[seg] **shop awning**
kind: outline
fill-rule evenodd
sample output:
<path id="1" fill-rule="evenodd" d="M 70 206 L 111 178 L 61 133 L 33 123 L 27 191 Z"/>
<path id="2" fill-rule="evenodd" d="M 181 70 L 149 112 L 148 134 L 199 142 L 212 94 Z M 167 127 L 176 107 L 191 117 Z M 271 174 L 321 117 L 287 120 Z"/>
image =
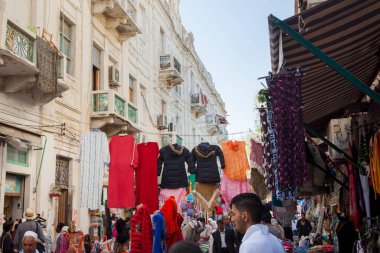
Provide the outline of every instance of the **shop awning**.
<path id="1" fill-rule="evenodd" d="M 369 87 L 375 79 L 380 69 L 380 0 L 330 0 L 284 21 L 306 39 L 311 42 L 340 65 L 349 71 Z M 302 87 L 304 121 L 323 131 L 330 118 L 342 116 L 344 109 L 350 104 L 360 101 L 364 93 L 323 62 L 295 40 L 289 36 L 269 20 L 271 60 L 273 74 L 281 70 L 294 69 L 298 67 L 305 69 Z"/>

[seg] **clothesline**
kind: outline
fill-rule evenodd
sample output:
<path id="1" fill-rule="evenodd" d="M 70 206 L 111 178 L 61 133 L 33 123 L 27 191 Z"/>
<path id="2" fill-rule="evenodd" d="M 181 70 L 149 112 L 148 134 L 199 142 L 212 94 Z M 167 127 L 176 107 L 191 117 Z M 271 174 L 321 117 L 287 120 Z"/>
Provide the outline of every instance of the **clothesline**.
<path id="1" fill-rule="evenodd" d="M 249 133 L 253 133 L 250 131 L 240 131 L 242 132 L 238 132 L 223 134 L 210 135 L 204 134 L 205 135 L 199 134 L 194 135 L 192 134 L 177 134 L 182 137 L 182 136 L 191 137 L 207 137 L 224 136 L 228 136 L 242 134 Z M 158 135 L 162 135 L 162 136 L 171 134 L 174 132 L 161 133 L 157 133 L 142 131 L 139 132 L 145 134 Z"/>

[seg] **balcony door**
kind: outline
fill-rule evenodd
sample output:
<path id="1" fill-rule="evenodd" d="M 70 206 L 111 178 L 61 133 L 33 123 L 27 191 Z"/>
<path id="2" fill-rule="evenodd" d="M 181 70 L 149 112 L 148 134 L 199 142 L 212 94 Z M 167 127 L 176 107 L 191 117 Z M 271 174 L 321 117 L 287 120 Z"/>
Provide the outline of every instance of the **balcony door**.
<path id="1" fill-rule="evenodd" d="M 92 90 L 95 91 L 100 90 L 100 60 L 101 54 L 100 50 L 93 46 L 92 53 Z"/>

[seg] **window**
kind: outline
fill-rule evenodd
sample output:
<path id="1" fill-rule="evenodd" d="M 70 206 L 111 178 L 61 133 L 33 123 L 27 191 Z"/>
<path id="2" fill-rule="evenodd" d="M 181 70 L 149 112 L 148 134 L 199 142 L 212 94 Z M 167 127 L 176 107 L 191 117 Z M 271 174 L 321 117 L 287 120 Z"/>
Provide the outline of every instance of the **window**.
<path id="1" fill-rule="evenodd" d="M 21 151 L 16 149 L 12 146 L 9 143 L 7 146 L 7 163 L 27 167 L 29 166 L 29 158 L 28 151 Z"/>
<path id="2" fill-rule="evenodd" d="M 129 76 L 129 101 L 133 103 L 135 102 L 135 96 L 134 91 L 136 79 L 131 76 Z"/>
<path id="3" fill-rule="evenodd" d="M 100 90 L 100 62 L 101 52 L 94 46 L 93 45 L 92 52 L 92 61 L 93 65 L 92 76 L 92 88 L 94 91 L 99 90 Z"/>
<path id="4" fill-rule="evenodd" d="M 176 94 L 176 95 L 181 96 L 181 87 L 182 86 L 179 85 L 175 86 L 174 90 Z"/>
<path id="5" fill-rule="evenodd" d="M 141 103 L 140 108 L 144 108 L 141 110 L 139 110 L 140 114 L 141 123 L 144 124 L 145 124 L 149 111 L 147 109 L 148 106 L 147 95 L 146 87 L 141 84 L 140 85 L 141 99 Z"/>
<path id="6" fill-rule="evenodd" d="M 62 15 L 61 14 L 60 21 L 60 50 L 65 56 L 66 66 L 66 70 L 65 70 L 67 74 L 73 75 L 72 50 L 72 35 L 73 25 L 66 20 L 66 18 Z"/>
<path id="7" fill-rule="evenodd" d="M 167 110 L 167 103 L 163 100 L 161 100 L 161 112 L 162 114 L 166 114 Z"/>
<path id="8" fill-rule="evenodd" d="M 195 94 L 195 90 L 196 86 L 194 73 L 192 71 L 191 74 L 191 94 Z"/>

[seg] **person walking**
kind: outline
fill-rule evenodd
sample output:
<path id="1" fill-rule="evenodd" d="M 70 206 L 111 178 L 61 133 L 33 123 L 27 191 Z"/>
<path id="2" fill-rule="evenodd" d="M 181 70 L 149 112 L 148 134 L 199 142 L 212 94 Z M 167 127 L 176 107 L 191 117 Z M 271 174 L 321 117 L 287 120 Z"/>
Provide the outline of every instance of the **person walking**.
<path id="1" fill-rule="evenodd" d="M 20 224 L 19 225 L 16 231 L 14 242 L 14 246 L 16 250 L 21 250 L 21 241 L 26 231 L 31 231 L 35 232 L 38 236 L 37 239 L 38 239 L 43 243 L 45 243 L 45 237 L 43 233 L 42 229 L 39 224 L 35 221 L 33 220 L 37 218 L 37 215 L 35 211 L 31 208 L 27 208 L 25 212 L 24 213 L 24 217 L 26 221 Z"/>
<path id="2" fill-rule="evenodd" d="M 310 232 L 311 232 L 312 228 L 310 221 L 308 221 L 305 217 L 305 212 L 301 213 L 301 217 L 297 222 L 297 229 L 300 239 L 303 236 L 309 236 Z"/>
<path id="3" fill-rule="evenodd" d="M 25 231 L 22 238 L 21 247 L 20 253 L 44 253 L 38 251 L 37 248 L 38 235 L 35 232 L 31 231 Z"/>
<path id="4" fill-rule="evenodd" d="M 2 227 L 3 227 L 3 231 L 0 240 L 0 248 L 2 253 L 13 253 L 14 244 L 12 239 L 11 230 L 13 226 L 14 222 L 13 224 L 12 220 L 8 220 L 10 221 L 5 222 Z"/>
<path id="5" fill-rule="evenodd" d="M 61 229 L 61 231 L 58 236 L 56 241 L 56 245 L 54 253 L 66 253 L 68 250 L 70 242 L 70 236 L 68 232 L 69 228 L 68 226 L 63 226 Z"/>
<path id="6" fill-rule="evenodd" d="M 231 202 L 232 208 L 230 212 L 232 221 L 237 231 L 245 235 L 244 236 L 238 253 L 284 253 L 284 249 L 280 240 L 273 235 L 269 233 L 267 226 L 260 224 L 263 213 L 264 207 L 259 197 L 253 193 L 243 193 L 234 197 Z"/>

